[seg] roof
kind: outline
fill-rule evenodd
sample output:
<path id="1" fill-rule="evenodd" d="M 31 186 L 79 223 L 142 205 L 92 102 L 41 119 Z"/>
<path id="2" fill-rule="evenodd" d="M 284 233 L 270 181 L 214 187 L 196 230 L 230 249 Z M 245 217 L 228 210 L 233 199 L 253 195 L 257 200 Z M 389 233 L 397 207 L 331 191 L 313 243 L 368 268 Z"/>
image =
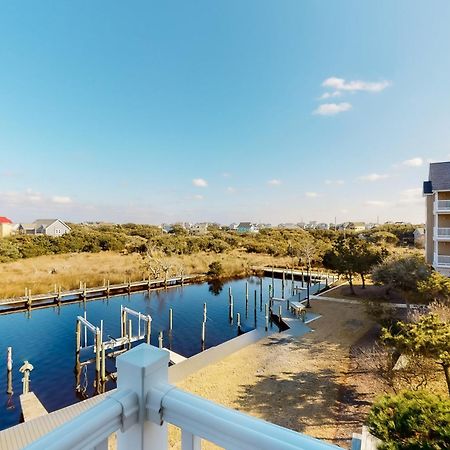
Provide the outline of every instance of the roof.
<path id="1" fill-rule="evenodd" d="M 9 218 L 2 216 L 0 216 L 0 223 L 7 224 L 12 224 L 12 222 Z"/>
<path id="2" fill-rule="evenodd" d="M 240 222 L 238 226 L 238 228 L 250 228 L 254 225 L 250 222 Z"/>
<path id="3" fill-rule="evenodd" d="M 431 186 L 433 191 L 446 190 L 450 190 L 450 161 L 448 162 L 431 163 L 429 169 L 429 181 L 431 182 Z"/>
<path id="4" fill-rule="evenodd" d="M 58 221 L 60 222 L 69 229 L 70 229 L 64 222 L 59 219 L 38 219 L 33 223 L 35 227 L 36 228 L 40 228 L 38 227 L 42 226 L 45 228 L 49 227 L 51 225 L 55 222 Z"/>

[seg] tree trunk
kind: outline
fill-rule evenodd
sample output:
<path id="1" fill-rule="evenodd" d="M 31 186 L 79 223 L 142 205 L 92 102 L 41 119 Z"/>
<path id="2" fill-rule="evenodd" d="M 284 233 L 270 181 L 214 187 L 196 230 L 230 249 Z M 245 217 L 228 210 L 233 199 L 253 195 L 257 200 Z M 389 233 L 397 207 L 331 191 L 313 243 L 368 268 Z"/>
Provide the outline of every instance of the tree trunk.
<path id="1" fill-rule="evenodd" d="M 450 366 L 445 364 L 442 364 L 442 365 L 444 372 L 446 380 L 448 391 L 450 396 Z"/>
<path id="2" fill-rule="evenodd" d="M 353 282 L 353 276 L 351 275 L 349 275 L 349 284 L 352 295 L 356 295 L 356 293 L 354 289 Z"/>
<path id="3" fill-rule="evenodd" d="M 362 289 L 365 289 L 365 279 L 364 274 L 360 274 L 361 279 L 362 283 Z"/>

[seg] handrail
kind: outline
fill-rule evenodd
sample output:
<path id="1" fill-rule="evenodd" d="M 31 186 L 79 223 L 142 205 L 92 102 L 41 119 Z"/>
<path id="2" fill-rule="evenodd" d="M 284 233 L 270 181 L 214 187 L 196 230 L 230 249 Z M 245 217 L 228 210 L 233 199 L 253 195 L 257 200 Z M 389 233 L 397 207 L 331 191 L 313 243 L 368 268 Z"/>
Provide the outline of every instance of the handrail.
<path id="1" fill-rule="evenodd" d="M 130 391 L 116 391 L 99 403 L 53 431 L 26 447 L 27 450 L 84 450 L 93 448 L 119 429 L 124 426 L 124 418 L 128 418 L 126 426 L 136 423 L 138 419 L 138 407 L 139 401 L 137 395 Z"/>
<path id="2" fill-rule="evenodd" d="M 183 430 L 207 440 L 222 447 L 243 450 L 295 450 L 326 450 L 339 449 L 339 447 L 265 421 L 217 404 L 167 384 L 160 386 L 150 391 L 149 398 L 161 395 L 161 419 L 179 427 Z M 150 401 L 147 404 L 147 411 L 150 417 L 158 413 Z"/>

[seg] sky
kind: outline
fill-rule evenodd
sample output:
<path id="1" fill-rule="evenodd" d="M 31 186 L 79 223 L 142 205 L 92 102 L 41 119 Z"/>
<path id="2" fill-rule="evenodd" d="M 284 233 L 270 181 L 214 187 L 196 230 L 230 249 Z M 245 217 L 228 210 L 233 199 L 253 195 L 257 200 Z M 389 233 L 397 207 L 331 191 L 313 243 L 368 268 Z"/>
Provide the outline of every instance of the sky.
<path id="1" fill-rule="evenodd" d="M 69 221 L 101 221 L 151 223 L 183 221 L 228 223 L 248 220 L 270 223 L 309 221 L 341 222 L 346 220 L 423 222 L 425 218 L 421 186 L 427 177 L 429 161 L 450 161 L 450 1 L 385 0 L 369 1 L 282 0 L 110 1 L 25 0 L 20 2 L 0 0 L 0 213 L 19 223 L 53 216 Z"/>

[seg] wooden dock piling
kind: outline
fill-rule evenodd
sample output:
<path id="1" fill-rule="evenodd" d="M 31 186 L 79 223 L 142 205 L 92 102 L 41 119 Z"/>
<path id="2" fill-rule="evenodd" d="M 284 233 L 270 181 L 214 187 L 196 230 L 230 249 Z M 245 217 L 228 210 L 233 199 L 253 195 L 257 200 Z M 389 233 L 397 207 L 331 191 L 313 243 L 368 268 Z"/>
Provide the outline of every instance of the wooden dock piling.
<path id="1" fill-rule="evenodd" d="M 163 347 L 163 333 L 161 330 L 159 333 L 158 340 L 159 348 L 162 349 Z"/>
<path id="2" fill-rule="evenodd" d="M 169 308 L 169 331 L 172 332 L 173 328 L 173 309 L 171 308 Z"/>

